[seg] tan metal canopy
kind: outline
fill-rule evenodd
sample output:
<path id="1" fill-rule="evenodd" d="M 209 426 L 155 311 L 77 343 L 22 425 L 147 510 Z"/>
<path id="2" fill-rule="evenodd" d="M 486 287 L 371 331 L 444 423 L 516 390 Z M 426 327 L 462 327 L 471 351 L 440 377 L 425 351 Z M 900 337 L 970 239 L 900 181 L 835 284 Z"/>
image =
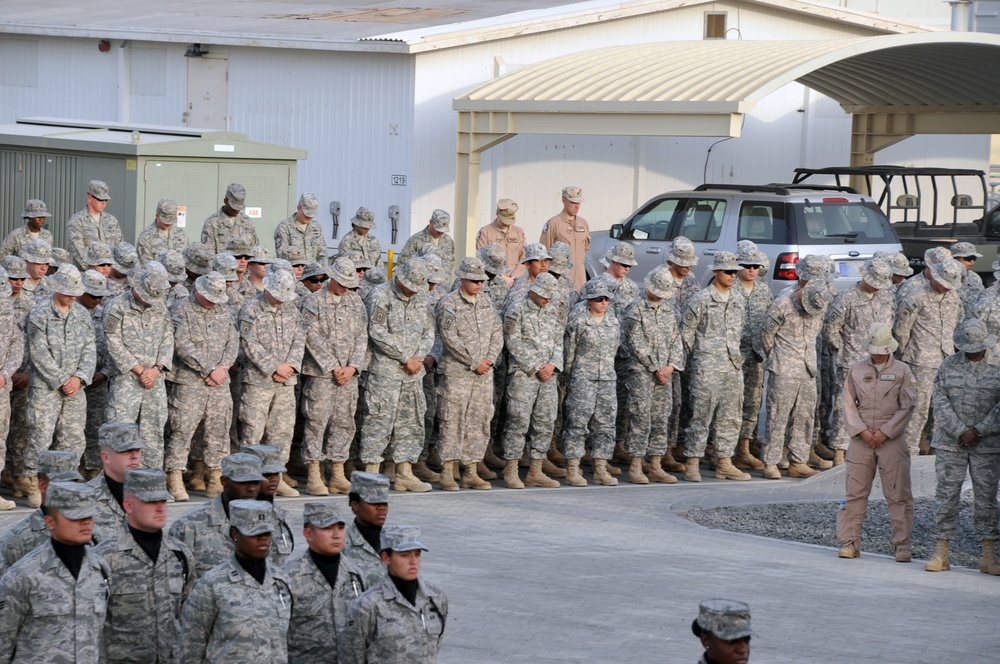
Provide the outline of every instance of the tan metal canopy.
<path id="1" fill-rule="evenodd" d="M 743 117 L 761 99 L 794 80 L 836 100 L 853 117 L 851 165 L 871 165 L 876 151 L 916 134 L 1000 134 L 1000 36 L 944 32 L 819 41 L 682 41 L 605 48 L 564 56 L 525 67 L 484 84 L 453 101 L 458 117 L 458 155 L 456 175 L 456 245 L 467 254 L 474 251 L 480 153 L 518 134 L 693 136 L 739 136 Z"/>

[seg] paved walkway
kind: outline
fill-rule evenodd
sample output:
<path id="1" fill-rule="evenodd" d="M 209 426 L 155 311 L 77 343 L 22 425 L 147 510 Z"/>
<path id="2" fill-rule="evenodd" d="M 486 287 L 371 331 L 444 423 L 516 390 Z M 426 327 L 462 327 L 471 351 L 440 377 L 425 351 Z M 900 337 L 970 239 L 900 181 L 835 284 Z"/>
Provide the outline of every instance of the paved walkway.
<path id="1" fill-rule="evenodd" d="M 741 483 L 707 480 L 700 484 L 540 489 L 393 495 L 389 522 L 420 524 L 429 550 L 422 574 L 447 591 L 451 610 L 441 660 L 443 664 L 594 662 L 694 663 L 701 649 L 689 628 L 700 600 L 712 597 L 741 598 L 752 605 L 754 630 L 752 662 L 791 663 L 891 662 L 896 663 L 997 662 L 1000 640 L 995 624 L 1000 598 L 1000 579 L 962 568 L 940 574 L 924 573 L 921 562 L 897 565 L 891 558 L 866 554 L 855 560 L 840 560 L 833 549 L 711 530 L 687 521 L 674 513 L 687 507 L 808 500 L 838 500 L 844 480 L 838 469 L 812 479 Z M 914 463 L 915 485 L 923 492 L 931 458 Z M 303 498 L 282 501 L 300 519 Z M 0 528 L 24 514 L 0 516 Z M 173 519 L 191 505 L 172 505 Z M 346 510 L 346 496 L 332 498 Z"/>

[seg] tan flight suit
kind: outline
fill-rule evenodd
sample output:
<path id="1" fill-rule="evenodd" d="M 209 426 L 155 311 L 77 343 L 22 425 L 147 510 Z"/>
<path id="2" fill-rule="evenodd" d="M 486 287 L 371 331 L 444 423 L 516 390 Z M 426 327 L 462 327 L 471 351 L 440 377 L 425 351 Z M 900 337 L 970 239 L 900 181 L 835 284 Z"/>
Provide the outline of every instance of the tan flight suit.
<path id="1" fill-rule="evenodd" d="M 480 229 L 476 238 L 476 250 L 495 242 L 504 248 L 508 266 L 511 270 L 509 277 L 516 279 L 527 272 L 522 262 L 525 255 L 526 238 L 523 229 L 516 225 L 506 226 L 496 218 L 494 222 Z"/>
<path id="2" fill-rule="evenodd" d="M 539 241 L 549 249 L 556 241 L 563 241 L 570 247 L 573 266 L 569 274 L 572 278 L 577 290 L 581 289 L 587 280 L 585 265 L 586 253 L 590 246 L 591 240 L 589 225 L 587 220 L 578 215 L 573 220 L 569 219 L 567 214 L 564 210 L 548 220 L 543 228 Z"/>

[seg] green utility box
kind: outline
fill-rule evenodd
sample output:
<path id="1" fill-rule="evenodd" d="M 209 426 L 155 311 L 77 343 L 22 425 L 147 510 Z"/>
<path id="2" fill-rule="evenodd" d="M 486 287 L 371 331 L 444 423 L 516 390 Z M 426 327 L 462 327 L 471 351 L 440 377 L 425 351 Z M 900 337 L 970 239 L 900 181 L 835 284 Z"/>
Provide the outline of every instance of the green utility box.
<path id="1" fill-rule="evenodd" d="M 219 209 L 229 183 L 240 182 L 247 190 L 246 213 L 255 219 L 259 241 L 273 253 L 273 232 L 279 222 L 295 211 L 298 198 L 296 187 L 297 161 L 307 157 L 305 150 L 250 141 L 243 134 L 177 127 L 141 126 L 44 118 L 31 118 L 0 126 L 0 234 L 4 236 L 23 223 L 21 217 L 26 199 L 44 199 L 52 216 L 47 225 L 59 246 L 63 246 L 65 226 L 70 216 L 85 207 L 88 181 L 95 179 L 108 183 L 111 197 L 106 210 L 118 218 L 127 241 L 134 242 L 139 233 L 153 221 L 158 199 L 173 198 L 183 213 L 179 221 L 191 241 L 199 241 L 204 219 Z"/>

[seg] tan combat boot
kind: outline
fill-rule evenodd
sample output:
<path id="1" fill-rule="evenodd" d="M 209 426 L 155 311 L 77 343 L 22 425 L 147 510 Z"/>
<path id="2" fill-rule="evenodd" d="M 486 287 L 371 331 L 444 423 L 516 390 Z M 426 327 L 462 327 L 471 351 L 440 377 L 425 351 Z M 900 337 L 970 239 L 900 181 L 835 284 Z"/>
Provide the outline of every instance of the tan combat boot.
<path id="1" fill-rule="evenodd" d="M 413 473 L 417 478 L 427 482 L 438 482 L 440 479 L 440 475 L 430 469 L 425 461 L 419 461 L 413 465 L 412 468 Z"/>
<path id="2" fill-rule="evenodd" d="M 808 458 L 807 465 L 808 465 L 821 470 L 825 470 L 833 467 L 833 461 L 823 459 L 817 454 L 814 446 L 810 451 L 809 460 Z"/>
<path id="3" fill-rule="evenodd" d="M 789 467 L 788 451 L 787 448 L 783 448 L 782 455 L 780 460 L 776 466 L 781 470 L 787 470 Z"/>
<path id="4" fill-rule="evenodd" d="M 15 502 L 0 497 L 0 511 L 7 511 L 14 510 L 17 506 Z"/>
<path id="5" fill-rule="evenodd" d="M 617 486 L 619 481 L 608 472 L 609 467 L 608 460 L 604 459 L 596 459 L 594 466 L 594 478 L 595 484 L 607 486 Z"/>
<path id="6" fill-rule="evenodd" d="M 275 495 L 279 497 L 300 497 L 300 492 L 287 484 L 283 478 L 279 482 Z"/>
<path id="7" fill-rule="evenodd" d="M 487 445 L 486 452 L 484 456 L 484 461 L 486 465 L 495 470 L 503 470 L 506 466 L 505 461 L 496 455 L 491 445 Z"/>
<path id="8" fill-rule="evenodd" d="M 206 474 L 206 486 L 205 493 L 207 498 L 213 498 L 223 492 L 223 488 L 221 482 L 221 468 L 216 468 L 214 469 L 207 469 Z"/>
<path id="9" fill-rule="evenodd" d="M 567 463 L 566 457 L 559 451 L 556 440 L 554 437 L 550 443 L 550 447 L 547 453 L 548 460 L 553 464 L 560 467 L 565 467 Z"/>
<path id="10" fill-rule="evenodd" d="M 190 488 L 194 491 L 205 492 L 206 490 L 206 473 L 207 469 L 203 460 L 196 460 L 192 462 L 192 466 L 189 481 Z"/>
<path id="11" fill-rule="evenodd" d="M 733 464 L 736 468 L 746 470 L 746 469 L 761 470 L 764 468 L 764 464 L 750 453 L 749 447 L 750 439 L 743 439 L 738 442 L 735 456 L 733 459 Z"/>
<path id="12" fill-rule="evenodd" d="M 286 472 L 282 474 L 282 480 L 287 486 L 291 488 L 296 488 L 299 483 Z"/>
<path id="13" fill-rule="evenodd" d="M 365 463 L 365 472 L 378 474 L 380 470 L 380 463 Z"/>
<path id="14" fill-rule="evenodd" d="M 628 464 L 630 463 L 630 458 L 625 448 L 624 441 L 620 440 L 616 441 L 612 460 L 617 463 Z"/>
<path id="15" fill-rule="evenodd" d="M 764 466 L 763 473 L 763 479 L 776 480 L 781 479 L 781 473 L 776 464 L 769 464 Z"/>
<path id="16" fill-rule="evenodd" d="M 463 488 L 479 490 L 490 490 L 492 487 L 490 483 L 480 478 L 477 472 L 476 464 L 469 464 L 464 467 L 464 471 L 462 476 L 461 485 Z"/>
<path id="17" fill-rule="evenodd" d="M 329 496 L 330 494 L 323 477 L 322 465 L 320 461 L 309 461 L 307 467 L 307 484 L 306 491 L 309 495 L 316 496 Z"/>
<path id="18" fill-rule="evenodd" d="M 700 457 L 687 457 L 685 467 L 683 479 L 690 482 L 701 482 L 702 480 L 699 467 L 700 465 Z"/>
<path id="19" fill-rule="evenodd" d="M 997 559 L 996 552 L 996 540 L 983 540 L 981 543 L 982 551 L 982 555 L 979 572 L 992 575 L 1000 575 L 1000 564 Z"/>
<path id="20" fill-rule="evenodd" d="M 934 553 L 930 560 L 925 565 L 925 570 L 931 572 L 950 571 L 949 550 L 948 540 L 940 539 L 936 540 Z"/>
<path id="21" fill-rule="evenodd" d="M 564 478 L 568 475 L 566 470 L 557 466 L 551 462 L 547 457 L 542 460 L 542 469 L 543 473 L 552 478 Z"/>
<path id="22" fill-rule="evenodd" d="M 519 477 L 519 465 L 518 460 L 514 459 L 506 460 L 503 476 L 504 482 L 506 487 L 512 489 L 522 489 L 526 487 Z"/>
<path id="23" fill-rule="evenodd" d="M 736 468 L 731 462 L 731 458 L 725 457 L 717 459 L 715 470 L 715 478 L 742 481 L 747 481 L 751 479 L 750 475 Z"/>
<path id="24" fill-rule="evenodd" d="M 443 461 L 440 456 L 437 445 L 429 446 L 428 455 L 426 462 L 426 466 L 433 471 L 440 472 L 443 465 Z"/>
<path id="25" fill-rule="evenodd" d="M 790 462 L 787 472 L 788 478 L 808 478 L 816 475 L 820 472 L 805 464 L 796 462 Z"/>
<path id="26" fill-rule="evenodd" d="M 167 478 L 167 489 L 175 501 L 180 502 L 185 502 L 189 501 L 189 495 L 184 488 L 183 477 L 183 472 L 180 468 L 169 471 Z"/>
<path id="27" fill-rule="evenodd" d="M 334 462 L 331 466 L 331 473 L 328 488 L 329 494 L 349 494 L 351 490 L 351 484 L 345 473 L 345 463 L 341 462 Z"/>
<path id="28" fill-rule="evenodd" d="M 631 457 L 628 472 L 628 482 L 635 484 L 648 484 L 649 480 L 643 472 L 643 461 L 642 457 Z"/>
<path id="29" fill-rule="evenodd" d="M 567 471 L 567 483 L 569 486 L 580 487 L 584 487 L 589 484 L 582 474 L 580 467 L 580 459 L 578 458 L 567 459 L 568 466 Z"/>
<path id="30" fill-rule="evenodd" d="M 668 447 L 666 452 L 662 458 L 661 465 L 664 470 L 675 472 L 683 472 L 685 469 L 685 465 L 677 461 L 673 454 L 672 448 Z"/>
<path id="31" fill-rule="evenodd" d="M 37 508 L 41 506 L 42 502 L 42 497 L 38 485 L 37 475 L 36 477 L 29 477 L 30 486 L 30 490 L 27 496 L 28 498 L 28 505 L 32 508 Z"/>
<path id="32" fill-rule="evenodd" d="M 840 558 L 851 559 L 860 557 L 860 552 L 855 544 L 849 543 L 844 545 L 839 549 L 838 556 Z"/>
<path id="33" fill-rule="evenodd" d="M 15 476 L 14 481 L 13 494 L 15 498 L 26 497 L 30 493 L 31 487 L 30 477 L 25 476 Z"/>
<path id="34" fill-rule="evenodd" d="M 543 459 L 530 459 L 529 471 L 524 481 L 524 485 L 528 487 L 553 488 L 560 488 L 560 483 L 548 476 L 543 471 Z"/>
<path id="35" fill-rule="evenodd" d="M 845 464 L 846 451 L 838 449 L 839 450 L 834 450 L 833 466 L 837 466 Z"/>
<path id="36" fill-rule="evenodd" d="M 459 486 L 454 477 L 454 466 L 459 462 L 455 461 L 443 461 L 441 473 L 440 472 L 438 481 L 440 488 L 444 491 L 459 491 Z"/>
<path id="37" fill-rule="evenodd" d="M 432 490 L 431 485 L 422 481 L 413 475 L 411 462 L 397 462 L 395 466 L 396 481 L 393 487 L 395 491 L 428 492 Z"/>
<path id="38" fill-rule="evenodd" d="M 673 484 L 677 482 L 676 478 L 663 470 L 662 461 L 660 456 L 651 456 L 650 470 L 648 474 L 648 477 L 651 481 L 659 483 Z"/>
<path id="39" fill-rule="evenodd" d="M 487 466 L 486 462 L 480 461 L 476 464 L 476 468 L 478 476 L 484 480 L 493 480 L 497 478 L 497 474 Z"/>

